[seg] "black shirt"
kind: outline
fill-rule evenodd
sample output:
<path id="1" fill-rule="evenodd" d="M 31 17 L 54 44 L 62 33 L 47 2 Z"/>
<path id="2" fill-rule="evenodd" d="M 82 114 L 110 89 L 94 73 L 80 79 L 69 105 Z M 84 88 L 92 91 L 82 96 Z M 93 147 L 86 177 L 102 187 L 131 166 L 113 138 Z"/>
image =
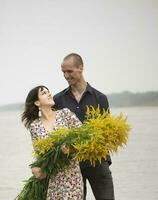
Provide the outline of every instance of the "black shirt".
<path id="1" fill-rule="evenodd" d="M 99 107 L 101 111 L 109 109 L 109 104 L 106 95 L 105 95 L 89 85 L 88 83 L 86 89 L 78 103 L 71 91 L 71 88 L 69 87 L 55 95 L 54 97 L 55 105 L 56 109 L 68 108 L 69 109 L 76 114 L 76 115 L 80 120 L 82 123 L 85 119 L 85 115 L 87 107 L 88 106 L 92 106 L 95 108 Z M 107 157 L 107 161 L 111 164 L 111 160 L 110 157 L 111 156 Z"/>

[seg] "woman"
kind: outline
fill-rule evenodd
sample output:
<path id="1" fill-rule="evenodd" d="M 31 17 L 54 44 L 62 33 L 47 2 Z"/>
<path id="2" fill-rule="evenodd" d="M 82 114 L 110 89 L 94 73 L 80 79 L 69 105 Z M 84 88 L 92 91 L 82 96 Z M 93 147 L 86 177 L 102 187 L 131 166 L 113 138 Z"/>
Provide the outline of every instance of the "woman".
<path id="1" fill-rule="evenodd" d="M 55 104 L 51 95 L 47 87 L 43 86 L 37 86 L 30 91 L 26 99 L 25 106 L 25 110 L 22 115 L 22 120 L 27 128 L 29 129 L 31 134 L 32 140 L 39 138 L 43 138 L 47 137 L 49 132 L 64 127 L 69 128 L 78 127 L 82 124 L 78 119 L 75 114 L 70 111 L 69 109 L 65 108 L 57 111 L 52 108 Z M 47 200 L 71 200 L 69 199 L 78 200 L 83 200 L 83 186 L 82 177 L 79 166 L 79 162 L 71 160 L 71 164 L 69 165 L 68 170 L 60 172 L 54 177 L 50 178 L 49 183 L 47 194 Z M 42 179 L 46 177 L 42 172 L 40 168 L 35 167 L 31 169 L 33 174 L 36 178 Z M 66 154 L 69 150 L 64 146 L 62 146 L 62 151 Z"/>

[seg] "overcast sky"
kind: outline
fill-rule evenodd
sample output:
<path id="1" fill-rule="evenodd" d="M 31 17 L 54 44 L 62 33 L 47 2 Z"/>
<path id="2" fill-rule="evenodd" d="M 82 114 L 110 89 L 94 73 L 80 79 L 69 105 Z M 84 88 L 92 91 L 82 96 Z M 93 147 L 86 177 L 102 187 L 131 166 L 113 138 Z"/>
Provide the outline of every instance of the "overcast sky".
<path id="1" fill-rule="evenodd" d="M 29 90 L 40 84 L 48 86 L 52 93 L 56 93 L 68 86 L 64 79 L 60 67 L 63 57 L 72 52 L 78 53 L 83 57 L 84 63 L 84 71 L 85 79 L 92 85 L 106 94 L 128 90 L 134 92 L 142 92 L 152 90 L 158 90 L 158 0 L 113 0 L 0 0 L 0 88 L 1 92 L 0 101 L 0 105 L 24 101 Z"/>

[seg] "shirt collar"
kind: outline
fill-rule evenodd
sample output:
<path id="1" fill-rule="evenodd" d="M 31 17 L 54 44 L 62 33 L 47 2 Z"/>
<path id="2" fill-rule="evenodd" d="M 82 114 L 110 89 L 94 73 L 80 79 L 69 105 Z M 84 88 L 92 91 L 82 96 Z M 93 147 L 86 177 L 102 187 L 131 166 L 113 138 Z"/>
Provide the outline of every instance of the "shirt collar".
<path id="1" fill-rule="evenodd" d="M 88 82 L 87 84 L 87 86 L 85 92 L 85 93 L 88 92 L 91 94 L 93 93 L 93 91 L 91 86 Z M 71 87 L 69 85 L 69 87 L 65 89 L 64 93 L 71 93 Z"/>

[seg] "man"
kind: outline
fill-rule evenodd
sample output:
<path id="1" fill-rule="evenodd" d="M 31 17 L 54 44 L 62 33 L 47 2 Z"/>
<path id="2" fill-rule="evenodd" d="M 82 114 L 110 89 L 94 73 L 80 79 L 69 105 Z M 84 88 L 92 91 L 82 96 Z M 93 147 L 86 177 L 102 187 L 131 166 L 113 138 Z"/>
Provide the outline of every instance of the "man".
<path id="1" fill-rule="evenodd" d="M 109 107 L 108 101 L 106 96 L 89 85 L 85 80 L 83 76 L 83 65 L 84 67 L 83 61 L 80 55 L 73 53 L 66 56 L 63 61 L 61 67 L 63 74 L 69 85 L 69 87 L 54 96 L 54 100 L 56 105 L 56 108 L 60 109 L 64 108 L 68 108 L 75 113 L 78 118 L 83 122 L 85 118 L 86 106 L 92 106 L 96 108 L 99 104 L 100 109 L 103 110 L 103 109 L 107 110 Z M 95 167 L 91 165 L 89 161 L 87 161 L 80 163 L 80 166 L 83 177 L 84 185 L 84 199 L 86 199 L 86 178 L 89 182 L 96 200 L 114 200 L 114 196 L 113 183 L 111 173 L 109 169 L 109 166 L 111 163 L 110 155 L 105 161 L 103 158 L 101 164 L 97 161 Z"/>

